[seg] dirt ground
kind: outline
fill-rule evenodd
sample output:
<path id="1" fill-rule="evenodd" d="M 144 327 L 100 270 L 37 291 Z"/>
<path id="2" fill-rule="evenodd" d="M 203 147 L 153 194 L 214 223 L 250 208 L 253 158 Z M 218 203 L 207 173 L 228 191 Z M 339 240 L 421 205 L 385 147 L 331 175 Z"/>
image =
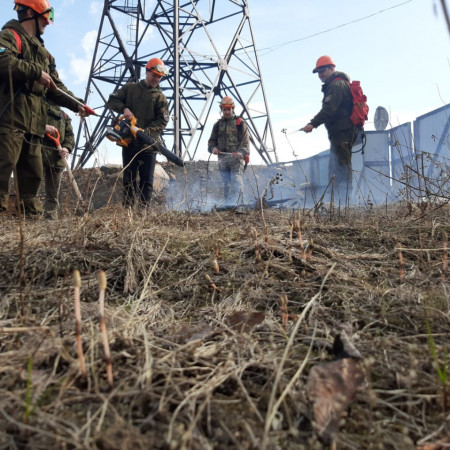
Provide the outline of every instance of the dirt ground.
<path id="1" fill-rule="evenodd" d="M 122 209 L 117 177 L 100 176 L 94 169 L 77 172 L 81 191 L 91 204 L 89 211 L 77 215 L 72 194 L 64 184 L 61 219 L 54 221 L 18 217 L 9 213 L 1 215 L 0 264 L 4 271 L 0 284 L 0 449 L 354 449 L 442 449 L 450 447 L 450 415 L 448 369 L 450 290 L 447 262 L 450 208 L 447 201 L 414 205 L 401 203 L 377 209 L 248 209 L 243 213 L 168 208 L 167 195 L 163 190 L 149 211 Z M 77 327 L 75 299 L 81 297 L 81 324 Z M 99 273 L 106 275 L 106 292 L 101 287 Z M 104 315 L 98 313 L 103 294 L 105 299 Z M 181 176 L 167 168 L 173 180 Z M 104 325 L 108 339 L 101 339 Z"/>

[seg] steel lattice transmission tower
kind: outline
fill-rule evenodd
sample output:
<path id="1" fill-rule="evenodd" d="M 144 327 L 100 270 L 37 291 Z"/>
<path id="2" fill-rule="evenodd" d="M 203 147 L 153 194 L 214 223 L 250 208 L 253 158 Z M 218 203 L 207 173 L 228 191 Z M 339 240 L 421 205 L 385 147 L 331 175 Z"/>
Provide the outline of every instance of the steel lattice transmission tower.
<path id="1" fill-rule="evenodd" d="M 100 116 L 89 118 L 89 126 L 82 120 L 78 130 L 74 165 L 82 168 L 104 139 L 105 131 L 115 114 L 104 107 L 109 94 L 126 82 L 137 81 L 145 76 L 145 65 L 151 57 L 160 57 L 170 69 L 169 76 L 161 81 L 161 88 L 168 99 L 171 119 L 163 135 L 166 146 L 185 160 L 193 160 L 198 152 L 205 152 L 208 136 L 204 135 L 205 129 L 211 130 L 213 123 L 218 117 L 220 98 L 226 95 L 233 97 L 236 103 L 236 112 L 248 122 L 252 147 L 256 149 L 265 163 L 278 161 L 270 118 L 250 18 L 248 0 L 105 0 L 90 71 L 85 100 Z M 209 118 L 212 110 L 215 119 Z"/>

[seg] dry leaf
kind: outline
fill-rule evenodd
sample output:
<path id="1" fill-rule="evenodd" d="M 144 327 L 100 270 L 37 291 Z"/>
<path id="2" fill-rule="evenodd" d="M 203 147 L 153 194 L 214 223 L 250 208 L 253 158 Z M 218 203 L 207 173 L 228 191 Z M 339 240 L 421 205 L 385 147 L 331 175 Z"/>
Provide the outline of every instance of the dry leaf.
<path id="1" fill-rule="evenodd" d="M 217 331 L 219 330 L 211 328 L 209 325 L 201 324 L 196 327 L 193 327 L 187 324 L 186 324 L 179 328 L 176 334 L 169 336 L 167 336 L 167 340 L 174 342 L 178 344 L 184 344 L 192 341 L 199 340 L 203 341 L 208 339 L 212 337 L 219 332 Z"/>
<path id="2" fill-rule="evenodd" d="M 417 447 L 416 450 L 444 450 L 449 448 L 450 446 L 450 438 L 444 438 L 439 441 L 434 443 L 428 443 L 422 446 Z"/>
<path id="3" fill-rule="evenodd" d="M 340 335 L 336 336 L 333 346 L 333 351 L 339 359 L 313 367 L 310 372 L 306 385 L 306 393 L 313 406 L 313 412 L 314 416 L 313 427 L 321 440 L 328 443 L 334 441 L 339 430 L 339 422 L 346 412 L 348 408 L 355 399 L 358 392 L 364 387 L 365 377 L 360 354 L 348 337 L 346 331 L 342 330 Z"/>
<path id="4" fill-rule="evenodd" d="M 229 327 L 240 332 L 248 332 L 252 330 L 256 326 L 263 322 L 265 318 L 265 312 L 247 311 L 239 311 L 226 318 L 226 322 Z"/>

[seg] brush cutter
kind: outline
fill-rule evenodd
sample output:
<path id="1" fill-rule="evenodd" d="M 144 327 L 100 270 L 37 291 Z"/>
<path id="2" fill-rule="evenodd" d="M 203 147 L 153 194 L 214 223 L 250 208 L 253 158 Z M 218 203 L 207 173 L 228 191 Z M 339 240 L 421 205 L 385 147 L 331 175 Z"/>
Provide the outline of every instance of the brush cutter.
<path id="1" fill-rule="evenodd" d="M 72 186 L 75 193 L 83 208 L 85 207 L 85 203 L 83 198 L 80 192 L 77 184 L 66 158 L 61 158 L 63 161 L 69 177 L 70 183 Z M 46 132 L 46 137 L 52 140 L 55 144 L 59 152 L 62 148 L 60 142 L 60 134 L 58 129 L 56 129 L 56 137 Z"/>

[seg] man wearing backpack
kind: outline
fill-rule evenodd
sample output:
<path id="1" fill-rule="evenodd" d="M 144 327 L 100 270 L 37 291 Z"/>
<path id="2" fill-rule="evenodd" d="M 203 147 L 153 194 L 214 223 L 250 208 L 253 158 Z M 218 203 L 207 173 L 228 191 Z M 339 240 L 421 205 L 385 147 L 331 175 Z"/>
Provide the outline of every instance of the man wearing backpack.
<path id="1" fill-rule="evenodd" d="M 247 165 L 249 154 L 249 137 L 247 123 L 241 118 L 237 118 L 234 112 L 235 106 L 233 99 L 227 96 L 222 98 L 220 104 L 220 108 L 222 116 L 214 125 L 208 144 L 208 152 L 218 156 L 219 168 L 224 185 L 224 197 L 226 202 L 230 204 L 236 204 L 242 194 L 243 186 L 242 176 L 244 168 L 244 161 Z"/>
<path id="2" fill-rule="evenodd" d="M 334 199 L 344 205 L 351 198 L 352 186 L 352 167 L 351 162 L 352 148 L 357 136 L 358 129 L 350 119 L 353 108 L 353 99 L 349 85 L 350 79 L 345 73 L 336 71 L 334 61 L 327 55 L 320 57 L 317 61 L 313 73 L 317 73 L 319 78 L 323 83 L 322 89 L 323 95 L 322 108 L 310 122 L 301 129 L 307 134 L 324 123 L 327 130 L 330 143 L 329 180 L 334 175 Z"/>
<path id="3" fill-rule="evenodd" d="M 82 115 L 88 115 L 88 107 L 80 105 L 81 99 L 70 98 L 60 92 L 57 88 L 71 94 L 59 78 L 53 58 L 44 47 L 42 36 L 46 28 L 53 20 L 53 11 L 48 0 L 14 0 L 18 20 L 9 20 L 0 31 L 0 140 L 2 147 L 0 153 L 0 212 L 5 211 L 8 205 L 9 183 L 12 172 L 15 168 L 17 177 L 16 181 L 23 211 L 28 215 L 41 215 L 42 207 L 36 198 L 39 190 L 43 173 L 41 150 L 42 139 L 45 133 L 46 121 L 46 107 L 43 97 L 47 97 L 56 103 Z"/>

